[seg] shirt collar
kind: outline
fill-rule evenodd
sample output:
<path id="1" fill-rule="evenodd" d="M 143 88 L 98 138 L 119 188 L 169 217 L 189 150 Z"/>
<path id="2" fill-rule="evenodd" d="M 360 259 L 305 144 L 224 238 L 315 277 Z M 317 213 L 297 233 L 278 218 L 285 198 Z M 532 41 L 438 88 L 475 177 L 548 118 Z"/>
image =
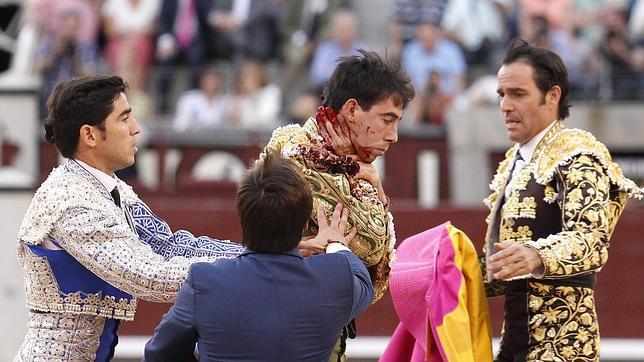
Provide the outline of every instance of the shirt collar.
<path id="1" fill-rule="evenodd" d="M 520 146 L 519 151 L 523 160 L 526 162 L 530 162 L 535 151 L 540 142 L 554 125 L 557 120 L 553 121 L 546 127 L 540 132 L 532 138 L 526 143 Z"/>
<path id="2" fill-rule="evenodd" d="M 118 180 L 115 176 L 111 176 L 77 159 L 73 159 L 74 162 L 76 162 L 93 176 L 105 187 L 108 192 L 110 192 L 116 187 Z"/>
<path id="3" fill-rule="evenodd" d="M 274 255 L 282 254 L 280 255 L 287 255 L 294 256 L 299 258 L 303 258 L 300 253 L 298 248 L 297 247 L 295 248 L 290 250 L 277 253 L 263 253 L 257 252 L 251 249 L 247 248 L 243 251 L 241 255 L 255 254 L 255 253 L 259 254 Z"/>

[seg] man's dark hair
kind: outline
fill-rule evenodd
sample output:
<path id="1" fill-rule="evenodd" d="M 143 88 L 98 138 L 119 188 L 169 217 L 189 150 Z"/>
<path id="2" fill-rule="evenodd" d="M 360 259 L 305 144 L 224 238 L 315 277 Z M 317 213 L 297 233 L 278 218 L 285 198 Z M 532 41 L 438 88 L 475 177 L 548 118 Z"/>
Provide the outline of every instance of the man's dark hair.
<path id="1" fill-rule="evenodd" d="M 510 45 L 504 56 L 502 64 L 506 65 L 520 61 L 529 65 L 533 68 L 534 76 L 534 81 L 544 96 L 555 84 L 561 88 L 561 96 L 558 107 L 558 117 L 563 120 L 569 116 L 569 110 L 571 107 L 569 96 L 569 82 L 567 70 L 561 58 L 555 53 L 547 49 L 531 45 L 526 41 L 522 39 L 515 39 Z"/>
<path id="2" fill-rule="evenodd" d="M 76 153 L 79 140 L 80 128 L 85 124 L 98 127 L 104 130 L 106 119 L 113 110 L 113 105 L 119 95 L 128 89 L 128 84 L 121 78 L 117 76 L 85 76 L 63 81 L 57 84 L 47 101 L 48 118 L 45 122 L 46 140 L 50 143 L 54 143 L 62 155 L 67 158 L 72 158 Z"/>
<path id="3" fill-rule="evenodd" d="M 303 230 L 312 212 L 312 196 L 310 188 L 301 172 L 293 161 L 281 157 L 281 150 L 269 150 L 263 159 L 259 160 L 243 177 L 238 187 L 236 205 L 241 224 L 243 236 L 243 242 L 246 247 L 257 252 L 276 253 L 287 251 L 296 247 L 301 239 Z"/>
<path id="4" fill-rule="evenodd" d="M 399 62 L 386 63 L 377 53 L 359 49 L 360 55 L 338 58 L 339 63 L 330 78 L 323 87 L 323 105 L 332 107 L 337 113 L 348 99 L 355 99 L 366 112 L 375 104 L 392 96 L 395 105 L 405 107 L 414 98 L 415 93 L 409 77 L 402 69 Z"/>

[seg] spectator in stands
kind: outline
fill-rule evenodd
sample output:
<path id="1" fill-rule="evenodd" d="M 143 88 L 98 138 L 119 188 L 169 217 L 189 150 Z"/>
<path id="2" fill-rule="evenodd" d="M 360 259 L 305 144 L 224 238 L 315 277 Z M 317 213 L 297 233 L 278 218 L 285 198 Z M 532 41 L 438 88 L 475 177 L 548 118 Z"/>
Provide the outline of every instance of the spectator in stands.
<path id="1" fill-rule="evenodd" d="M 314 52 L 310 68 L 310 74 L 313 85 L 321 90 L 324 83 L 328 80 L 336 66 L 339 58 L 344 56 L 357 55 L 357 50 L 364 47 L 361 43 L 356 40 L 357 34 L 357 25 L 355 16 L 347 10 L 342 10 L 332 15 L 330 27 L 331 38 L 321 41 Z"/>
<path id="2" fill-rule="evenodd" d="M 226 121 L 233 126 L 249 130 L 269 130 L 275 127 L 281 123 L 279 118 L 281 107 L 281 91 L 279 87 L 270 81 L 264 65 L 255 61 L 247 61 L 243 63 L 236 76 L 234 88 L 225 115 Z"/>
<path id="3" fill-rule="evenodd" d="M 449 0 L 395 0 L 393 7 L 392 18 L 389 31 L 388 57 L 392 59 L 400 59 L 404 48 L 407 44 L 415 38 L 416 31 L 416 27 L 422 23 L 426 23 L 441 24 L 442 18 Z"/>
<path id="4" fill-rule="evenodd" d="M 451 101 L 450 97 L 442 93 L 441 88 L 441 80 L 439 72 L 431 72 L 426 87 L 420 92 L 418 101 L 413 104 L 418 107 L 414 112 L 414 125 L 432 124 L 437 125 L 442 125 L 444 122 L 445 113 L 450 105 Z"/>
<path id="5" fill-rule="evenodd" d="M 298 64 L 308 63 L 322 35 L 323 30 L 327 28 L 331 18 L 335 12 L 342 8 L 348 9 L 347 0 L 330 0 L 326 1 L 306 0 L 284 0 L 279 20 L 280 38 L 282 38 L 280 56 L 288 64 L 295 62 Z"/>
<path id="6" fill-rule="evenodd" d="M 287 113 L 288 123 L 303 123 L 307 119 L 313 116 L 317 111 L 320 105 L 320 92 L 312 90 L 299 95 L 291 104 L 288 108 Z"/>
<path id="7" fill-rule="evenodd" d="M 609 78 L 606 74 L 607 69 L 602 58 L 599 50 L 604 31 L 604 27 L 602 19 L 606 11 L 618 3 L 611 0 L 574 0 L 572 6 L 572 13 L 566 14 L 567 20 L 564 28 L 551 28 L 551 32 L 556 33 L 564 32 L 564 36 L 571 39 L 563 42 L 554 39 L 552 50 L 560 55 L 568 68 L 571 85 L 571 96 L 575 99 L 596 100 L 608 94 L 607 89 L 610 85 L 603 81 Z M 565 40 L 560 34 L 553 37 Z M 601 84 L 604 89 L 599 89 Z"/>
<path id="8" fill-rule="evenodd" d="M 571 29 L 560 27 L 555 27 L 550 24 L 548 18 L 542 15 L 534 15 L 528 18 L 524 18 L 520 28 L 522 38 L 535 45 L 551 50 L 560 56 L 568 70 L 571 84 L 571 96 L 589 100 L 598 98 L 600 71 L 600 63 L 596 53 L 597 45 L 588 44 L 586 40 L 581 38 L 581 28 Z"/>
<path id="9" fill-rule="evenodd" d="M 497 67 L 497 59 L 492 58 L 498 53 L 497 49 L 501 48 L 506 37 L 506 22 L 504 16 L 508 1 L 500 0 L 451 0 L 447 4 L 441 24 L 447 36 L 461 46 L 470 69 L 474 66 L 482 66 L 482 70 L 491 72 Z"/>
<path id="10" fill-rule="evenodd" d="M 434 71 L 439 73 L 441 77 L 442 90 L 446 93 L 452 95 L 456 95 L 463 89 L 464 83 L 464 75 L 467 69 L 467 65 L 460 49 L 457 44 L 443 36 L 442 31 L 439 25 L 428 23 L 423 23 L 416 27 L 416 39 L 408 43 L 403 51 L 402 62 L 405 69 L 409 74 L 415 88 L 420 89 L 424 88 L 429 78 L 429 74 Z"/>
<path id="11" fill-rule="evenodd" d="M 34 4 L 39 23 L 43 26 L 44 33 L 53 36 L 59 33 L 61 29 L 59 19 L 63 13 L 74 12 L 78 14 L 79 22 L 79 30 L 77 35 L 77 39 L 82 42 L 93 43 L 97 42 L 98 35 L 100 24 L 100 12 L 99 7 L 100 1 L 88 0 L 36 0 Z"/>
<path id="12" fill-rule="evenodd" d="M 592 19 L 593 10 L 590 4 L 586 4 L 584 0 L 557 0 L 546 2 L 536 0 L 520 0 L 521 9 L 519 17 L 519 37 L 525 39 L 530 43 L 553 51 L 561 57 L 569 72 L 572 90 L 578 91 L 582 94 L 593 98 L 592 93 L 596 93 L 597 85 L 599 78 L 599 70 L 593 55 L 596 47 L 592 45 L 587 45 L 588 40 L 583 40 L 582 35 L 585 19 Z M 582 3 L 584 10 L 576 11 L 577 2 Z M 598 1 L 590 0 L 597 6 Z"/>
<path id="13" fill-rule="evenodd" d="M 209 16 L 209 22 L 213 29 L 213 56 L 218 59 L 233 60 L 240 60 L 249 59 L 264 62 L 277 59 L 279 51 L 279 31 L 278 26 L 281 7 L 281 1 L 277 0 L 220 0 L 214 1 Z"/>
<path id="14" fill-rule="evenodd" d="M 185 131 L 193 131 L 205 128 L 213 128 L 226 126 L 226 120 L 224 117 L 224 112 L 229 100 L 227 95 L 222 94 L 222 81 L 220 71 L 215 67 L 211 67 L 204 70 L 200 78 L 200 85 L 199 89 L 189 90 L 180 97 L 177 106 L 174 122 L 174 129 L 180 132 Z"/>
<path id="15" fill-rule="evenodd" d="M 631 7 L 629 12 L 628 25 L 628 34 L 630 43 L 633 47 L 633 62 L 639 74 L 640 83 L 639 88 L 639 95 L 638 99 L 644 99 L 644 21 L 644 0 L 631 1 Z"/>
<path id="16" fill-rule="evenodd" d="M 42 77 L 42 84 L 40 94 L 40 119 L 44 120 L 47 116 L 46 101 L 55 85 L 60 81 L 81 75 L 88 75 L 96 72 L 97 62 L 96 43 L 80 40 L 80 13 L 73 10 L 58 13 L 57 25 L 58 33 L 54 35 L 47 35 L 42 41 L 37 52 L 33 70 Z"/>
<path id="17" fill-rule="evenodd" d="M 604 17 L 605 31 L 604 36 L 600 45 L 600 51 L 606 62 L 609 70 L 612 99 L 623 100 L 633 100 L 640 99 L 644 84 L 644 63 L 628 39 L 626 19 L 621 9 L 611 8 L 605 11 Z"/>
<path id="18" fill-rule="evenodd" d="M 579 37 L 585 42 L 594 47 L 596 47 L 600 40 L 603 30 L 603 26 L 601 20 L 603 11 L 609 7 L 612 0 L 574 0 L 573 7 L 574 11 L 572 14 L 568 14 L 571 18 L 573 31 L 579 32 Z"/>
<path id="19" fill-rule="evenodd" d="M 213 43 L 212 30 L 208 22 L 208 15 L 212 6 L 212 2 L 207 0 L 163 0 L 159 20 L 159 34 L 156 45 L 156 58 L 159 68 L 157 112 L 164 114 L 169 111 L 170 98 L 178 65 L 186 65 L 189 75 L 190 88 L 198 87 L 200 73 L 202 66 L 208 58 L 209 46 Z"/>
<path id="20" fill-rule="evenodd" d="M 130 85 L 130 100 L 139 113 L 141 118 L 151 118 L 151 101 L 147 93 L 147 82 L 153 57 L 153 35 L 156 31 L 156 26 L 159 13 L 159 5 L 158 0 L 107 0 L 103 3 L 102 12 L 107 42 L 105 52 L 105 57 L 110 71 L 127 79 Z"/>
<path id="21" fill-rule="evenodd" d="M 319 231 L 316 237 L 325 247 L 325 253 L 303 258 L 297 248 L 314 207 L 311 191 L 298 166 L 293 161 L 283 158 L 279 150 L 273 150 L 255 164 L 241 180 L 237 193 L 237 210 L 241 224 L 245 250 L 240 257 L 231 260 L 197 264 L 192 267 L 174 305 L 164 317 L 145 349 L 144 361 L 186 361 L 198 344 L 199 360 L 216 361 L 293 361 L 298 360 L 327 361 L 344 325 L 368 308 L 373 297 L 373 288 L 366 268 L 347 246 L 356 233 L 355 227 L 345 237 L 345 229 L 349 209 L 338 203 L 329 223 L 321 205 L 317 209 Z"/>
<path id="22" fill-rule="evenodd" d="M 567 66 L 568 68 L 575 57 L 580 55 L 572 53 L 573 48 L 573 39 L 572 34 L 567 28 L 555 27 L 549 22 L 548 18 L 542 15 L 534 15 L 530 17 L 523 18 L 520 28 L 520 37 L 532 44 L 538 46 L 551 50 L 559 55 Z"/>
<path id="23" fill-rule="evenodd" d="M 319 105 L 320 88 L 312 85 L 309 71 L 313 54 L 319 43 L 329 27 L 330 21 L 335 13 L 341 9 L 350 9 L 350 0 L 329 0 L 325 1 L 311 0 L 284 0 L 279 23 L 281 43 L 280 48 L 280 56 L 284 64 L 284 69 L 278 81 L 283 92 L 283 105 L 292 105 L 299 110 L 294 113 L 306 114 L 304 118 L 294 118 L 295 123 L 314 115 Z M 313 113 L 306 113 L 309 106 L 314 103 Z"/>
<path id="24" fill-rule="evenodd" d="M 537 16 L 541 16 L 547 19 L 547 22 L 552 29 L 569 29 L 573 19 L 574 0 L 552 0 L 548 1 L 536 0 L 518 0 L 521 11 L 521 19 L 528 19 Z"/>
<path id="25" fill-rule="evenodd" d="M 426 89 L 431 72 L 436 72 L 441 77 L 439 92 L 451 102 L 464 89 L 465 76 L 467 66 L 460 48 L 452 41 L 444 37 L 439 26 L 435 24 L 423 23 L 416 27 L 416 38 L 405 46 L 402 57 L 402 64 L 410 77 L 415 89 Z M 418 109 L 414 104 L 413 108 Z"/>

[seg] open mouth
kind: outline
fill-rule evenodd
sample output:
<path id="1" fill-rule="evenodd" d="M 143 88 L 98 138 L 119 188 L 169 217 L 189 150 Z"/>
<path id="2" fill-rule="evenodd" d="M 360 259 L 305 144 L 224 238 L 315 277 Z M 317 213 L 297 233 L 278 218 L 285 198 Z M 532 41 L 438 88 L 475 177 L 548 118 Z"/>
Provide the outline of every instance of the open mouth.
<path id="1" fill-rule="evenodd" d="M 512 120 L 506 120 L 505 123 L 506 127 L 509 128 L 514 128 L 520 125 L 521 122 L 520 121 Z"/>

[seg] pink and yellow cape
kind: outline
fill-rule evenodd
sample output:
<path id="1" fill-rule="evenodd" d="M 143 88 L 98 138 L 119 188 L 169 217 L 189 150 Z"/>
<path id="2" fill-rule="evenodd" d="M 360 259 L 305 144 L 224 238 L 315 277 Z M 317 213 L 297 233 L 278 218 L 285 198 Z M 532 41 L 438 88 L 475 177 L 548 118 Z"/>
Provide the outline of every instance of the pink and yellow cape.
<path id="1" fill-rule="evenodd" d="M 389 289 L 397 313 L 401 321 L 379 361 L 384 362 L 415 361 L 470 361 L 475 362 L 492 361 L 492 346 L 491 329 L 488 306 L 476 251 L 470 239 L 461 231 L 448 222 L 404 240 L 397 250 L 397 260 L 393 268 Z"/>

